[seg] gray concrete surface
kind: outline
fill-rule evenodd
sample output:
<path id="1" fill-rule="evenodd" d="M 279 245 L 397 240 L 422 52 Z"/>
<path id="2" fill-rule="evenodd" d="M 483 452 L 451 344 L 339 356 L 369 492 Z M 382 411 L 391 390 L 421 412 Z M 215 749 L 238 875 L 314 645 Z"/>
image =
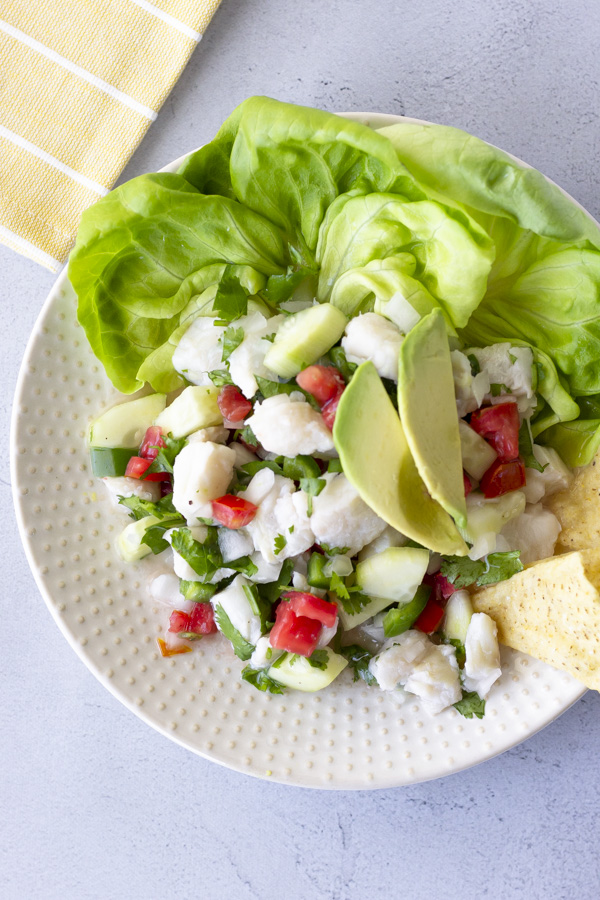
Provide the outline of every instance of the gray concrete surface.
<path id="1" fill-rule="evenodd" d="M 342 794 L 311 792 L 254 781 L 199 759 L 146 727 L 107 693 L 70 650 L 40 599 L 22 551 L 12 511 L 8 463 L 8 430 L 13 391 L 26 340 L 54 277 L 27 260 L 0 247 L 3 342 L 0 406 L 5 464 L 0 479 L 4 513 L 0 518 L 0 556 L 2 571 L 0 850 L 0 895 L 7 900 L 166 900 L 198 897 L 207 900 L 397 900 L 506 900 L 593 900 L 600 895 L 598 851 L 600 703 L 591 693 L 546 730 L 494 761 L 441 781 L 391 791 Z M 204 40 L 125 173 L 125 178 L 153 169 L 208 139 L 228 112 L 248 94 L 260 93 L 333 110 L 379 110 L 462 126 L 527 160 L 561 184 L 593 213 L 600 214 L 600 114 L 598 110 L 600 11 L 596 0 L 487 0 L 371 0 L 224 0 Z"/>

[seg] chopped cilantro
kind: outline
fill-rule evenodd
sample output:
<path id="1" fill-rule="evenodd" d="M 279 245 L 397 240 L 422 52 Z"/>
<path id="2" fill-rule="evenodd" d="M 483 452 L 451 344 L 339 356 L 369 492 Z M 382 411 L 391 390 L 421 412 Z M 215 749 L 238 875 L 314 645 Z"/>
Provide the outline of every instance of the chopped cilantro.
<path id="1" fill-rule="evenodd" d="M 215 619 L 220 631 L 231 643 L 236 654 L 240 659 L 245 660 L 249 659 L 254 650 L 254 645 L 247 641 L 233 625 L 229 617 L 221 604 L 217 604 L 215 608 Z"/>
<path id="2" fill-rule="evenodd" d="M 243 589 L 253 613 L 261 618 L 261 630 L 266 630 L 266 626 L 271 612 L 271 603 L 265 600 L 260 594 L 256 585 L 252 584 L 248 585 L 243 585 Z"/>
<path id="3" fill-rule="evenodd" d="M 274 540 L 274 555 L 277 556 L 284 549 L 287 544 L 287 540 L 282 534 L 278 534 Z"/>
<path id="4" fill-rule="evenodd" d="M 329 655 L 327 649 L 321 649 L 319 650 L 315 650 L 306 660 L 311 667 L 325 670 L 327 667 L 329 659 Z"/>
<path id="5" fill-rule="evenodd" d="M 330 590 L 336 593 L 339 599 L 348 601 L 350 598 L 350 594 L 347 587 L 341 577 L 335 572 L 333 572 L 330 579 Z"/>
<path id="6" fill-rule="evenodd" d="M 319 495 L 326 485 L 325 479 L 309 477 L 311 478 L 300 478 L 299 480 L 301 489 L 308 495 L 307 514 L 310 518 L 313 510 L 312 503 L 312 498 Z"/>
<path id="7" fill-rule="evenodd" d="M 503 394 L 511 394 L 512 390 L 503 383 L 490 383 L 490 392 L 493 397 L 499 396 Z"/>
<path id="8" fill-rule="evenodd" d="M 176 439 L 170 433 L 162 438 L 164 445 L 159 447 L 157 455 L 150 466 L 144 474 L 145 478 L 148 474 L 166 472 L 172 474 L 175 458 L 187 444 L 187 439 L 184 437 Z"/>
<path id="9" fill-rule="evenodd" d="M 517 357 L 509 351 L 509 358 L 512 364 L 514 365 L 517 361 Z"/>
<path id="10" fill-rule="evenodd" d="M 462 699 L 453 705 L 458 712 L 466 718 L 472 718 L 474 716 L 480 719 L 484 717 L 485 713 L 485 701 L 475 692 L 467 692 L 463 691 Z"/>
<path id="11" fill-rule="evenodd" d="M 286 559 L 284 562 L 278 578 L 275 582 L 258 585 L 259 595 L 272 604 L 278 599 L 282 592 L 289 588 L 292 579 L 294 563 L 293 559 Z"/>
<path id="12" fill-rule="evenodd" d="M 293 534 L 294 532 L 295 527 L 296 526 L 293 525 L 289 526 L 288 531 L 289 534 Z"/>
<path id="13" fill-rule="evenodd" d="M 300 481 L 304 478 L 313 479 L 318 479 L 321 473 L 318 463 L 310 456 L 306 455 L 297 455 L 295 458 L 284 457 L 283 462 L 283 473 L 285 477 L 290 478 L 295 481 Z"/>
<path id="14" fill-rule="evenodd" d="M 343 472 L 341 461 L 338 457 L 333 459 L 329 460 L 327 470 L 328 473 L 339 473 Z"/>
<path id="15" fill-rule="evenodd" d="M 533 452 L 533 442 L 530 427 L 530 423 L 528 419 L 524 419 L 519 431 L 519 455 L 523 461 L 525 467 L 533 469 L 542 472 L 545 470 L 546 466 L 539 463 Z"/>
<path id="16" fill-rule="evenodd" d="M 118 496 L 118 502 L 130 510 L 130 516 L 132 519 L 139 520 L 148 516 L 153 516 L 160 519 L 179 515 L 172 502 L 172 493 L 162 498 L 157 502 L 145 500 L 135 495 L 128 497 Z M 182 523 L 185 520 L 181 516 Z"/>
<path id="17" fill-rule="evenodd" d="M 464 644 L 458 639 L 444 638 L 443 642 L 454 647 L 456 652 L 456 657 L 459 668 L 463 669 L 466 661 L 466 654 Z"/>
<path id="18" fill-rule="evenodd" d="M 251 428 L 248 424 L 243 429 L 237 430 L 234 434 L 234 438 L 236 441 L 239 437 L 246 445 L 255 449 L 258 447 L 258 441 Z"/>
<path id="19" fill-rule="evenodd" d="M 233 272 L 232 266 L 226 265 L 219 283 L 213 303 L 213 309 L 217 317 L 213 324 L 220 326 L 226 326 L 233 321 L 247 314 L 248 300 L 248 294 L 241 284 L 239 279 Z"/>
<path id="20" fill-rule="evenodd" d="M 295 381 L 287 382 L 272 381 L 257 375 L 255 377 L 258 385 L 260 394 L 266 399 L 267 398 L 282 394 L 301 393 L 310 405 L 316 409 L 320 410 L 320 406 L 312 395 L 302 389 Z"/>
<path id="21" fill-rule="evenodd" d="M 189 528 L 182 528 L 173 532 L 171 542 L 173 548 L 191 567 L 203 581 L 209 581 L 216 571 L 224 565 L 217 539 L 217 528 L 209 527 L 206 539 L 203 544 L 194 539 Z M 229 569 L 234 567 L 228 563 Z"/>
<path id="22" fill-rule="evenodd" d="M 481 367 L 478 358 L 472 353 L 467 356 L 470 364 L 472 376 L 475 376 L 481 372 Z"/>
<path id="23" fill-rule="evenodd" d="M 335 346 L 327 354 L 332 363 L 338 370 L 347 384 L 350 381 L 357 367 L 357 364 L 349 362 L 343 349 L 341 346 Z"/>
<path id="24" fill-rule="evenodd" d="M 319 544 L 323 550 L 328 556 L 332 557 L 336 555 L 346 555 L 349 551 L 350 547 L 333 547 L 324 543 Z"/>
<path id="25" fill-rule="evenodd" d="M 257 460 L 242 465 L 242 471 L 252 476 L 263 469 L 269 469 L 278 475 L 283 475 L 283 471 L 280 465 L 275 460 Z"/>
<path id="26" fill-rule="evenodd" d="M 441 573 L 458 589 L 469 587 L 474 584 L 478 587 L 502 581 L 523 570 L 523 566 L 520 560 L 520 550 L 492 553 L 482 560 L 471 560 L 467 557 L 447 557 L 442 559 L 441 566 Z"/>
<path id="27" fill-rule="evenodd" d="M 355 615 L 371 603 L 371 598 L 359 591 L 354 591 L 347 591 L 348 597 L 337 595 L 340 603 L 345 611 L 348 615 Z"/>
<path id="28" fill-rule="evenodd" d="M 243 328 L 236 328 L 230 326 L 225 329 L 221 339 L 222 347 L 222 362 L 226 362 L 235 349 L 244 341 L 244 333 Z"/>
<path id="29" fill-rule="evenodd" d="M 223 564 L 227 568 L 229 568 L 250 578 L 258 572 L 258 568 L 249 556 L 244 556 L 237 559 L 229 561 Z"/>
<path id="30" fill-rule="evenodd" d="M 369 669 L 369 665 L 372 655 L 369 651 L 356 644 L 341 647 L 339 651 L 348 661 L 350 666 L 353 670 L 353 681 L 361 679 L 368 685 L 377 685 L 377 681 L 375 677 Z"/>
<path id="31" fill-rule="evenodd" d="M 272 333 L 264 336 L 263 337 L 262 339 L 272 343 L 274 342 L 276 335 L 276 331 Z"/>
<path id="32" fill-rule="evenodd" d="M 229 373 L 226 369 L 222 369 L 218 370 L 212 370 L 207 373 L 210 379 L 215 387 L 221 387 L 233 384 L 233 381 Z"/>
<path id="33" fill-rule="evenodd" d="M 283 694 L 285 690 L 284 686 L 273 679 L 269 676 L 266 668 L 260 669 L 256 669 L 246 666 L 241 673 L 242 679 L 253 685 L 256 689 L 276 694 Z"/>

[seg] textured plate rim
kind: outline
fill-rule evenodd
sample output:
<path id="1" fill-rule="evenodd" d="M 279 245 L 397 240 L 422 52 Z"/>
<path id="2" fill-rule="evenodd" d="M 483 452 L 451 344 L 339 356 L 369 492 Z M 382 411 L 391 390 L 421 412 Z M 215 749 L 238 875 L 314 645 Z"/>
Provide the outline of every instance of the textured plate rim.
<path id="1" fill-rule="evenodd" d="M 445 774 L 434 774 L 430 777 L 377 784 L 327 784 L 317 785 L 294 778 L 280 778 L 220 759 L 216 756 L 205 752 L 177 734 L 169 730 L 138 706 L 101 671 L 64 620 L 58 613 L 57 605 L 38 568 L 32 544 L 29 537 L 17 479 L 18 413 L 21 398 L 28 375 L 28 365 L 40 332 L 40 324 L 60 294 L 67 277 L 66 264 L 58 275 L 40 310 L 26 345 L 15 388 L 10 426 L 10 468 L 13 503 L 19 532 L 26 557 L 38 589 L 54 621 L 71 647 L 89 670 L 110 693 L 131 712 L 160 734 L 184 748 L 205 759 L 234 771 L 272 783 L 318 790 L 340 791 L 347 790 L 381 790 L 429 781 L 459 773 L 488 761 L 525 741 L 555 721 L 586 693 L 586 687 L 572 679 L 574 690 L 570 699 L 557 710 L 549 713 L 539 724 L 522 735 L 513 732 L 502 746 L 487 752 L 483 750 L 478 760 L 456 765 Z M 430 124 L 423 120 L 399 115 L 369 112 L 345 112 L 337 114 L 349 119 L 362 122 L 377 128 L 402 122 Z M 160 171 L 174 172 L 193 150 L 165 165 Z M 588 211 L 562 188 L 556 186 L 593 221 L 598 224 Z M 527 163 L 508 153 L 514 159 L 521 164 L 530 167 Z"/>

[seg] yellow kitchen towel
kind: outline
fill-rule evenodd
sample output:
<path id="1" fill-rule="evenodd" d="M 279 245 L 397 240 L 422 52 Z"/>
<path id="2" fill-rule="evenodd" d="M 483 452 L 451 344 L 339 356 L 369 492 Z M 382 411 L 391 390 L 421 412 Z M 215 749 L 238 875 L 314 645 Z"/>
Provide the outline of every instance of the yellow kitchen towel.
<path id="1" fill-rule="evenodd" d="M 0 242 L 58 272 L 74 241 L 77 227 L 82 211 L 108 192 L 147 130 L 201 38 L 220 0 L 0 0 Z"/>

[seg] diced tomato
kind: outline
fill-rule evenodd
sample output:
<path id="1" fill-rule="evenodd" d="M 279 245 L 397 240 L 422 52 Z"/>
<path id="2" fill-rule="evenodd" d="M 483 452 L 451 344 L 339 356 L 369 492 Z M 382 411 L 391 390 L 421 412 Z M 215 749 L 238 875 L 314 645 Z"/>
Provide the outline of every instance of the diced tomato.
<path id="1" fill-rule="evenodd" d="M 296 377 L 296 381 L 299 386 L 313 396 L 322 407 L 330 401 L 341 395 L 345 388 L 345 382 L 340 372 L 334 367 L 314 364 L 301 371 Z"/>
<path id="2" fill-rule="evenodd" d="M 125 476 L 154 482 L 165 481 L 170 481 L 170 474 L 166 472 L 159 472 L 146 474 L 147 470 L 152 465 L 152 460 L 134 456 L 129 461 L 126 468 Z"/>
<path id="3" fill-rule="evenodd" d="M 173 647 L 168 647 L 165 641 L 161 637 L 156 639 L 163 657 L 170 657 L 176 655 L 192 652 L 192 648 L 190 646 L 183 644 L 181 646 Z"/>
<path id="4" fill-rule="evenodd" d="M 463 478 L 464 492 L 466 498 L 472 490 L 472 484 L 470 479 L 468 475 L 463 471 Z"/>
<path id="5" fill-rule="evenodd" d="M 165 443 L 160 426 L 150 426 L 146 431 L 145 435 L 139 450 L 139 457 L 150 460 L 154 460 L 158 454 L 160 448 L 165 446 Z"/>
<path id="6" fill-rule="evenodd" d="M 252 411 L 252 403 L 244 397 L 238 388 L 234 385 L 225 385 L 220 391 L 217 400 L 218 408 L 225 419 L 235 423 L 240 422 Z"/>
<path id="7" fill-rule="evenodd" d="M 444 617 L 444 608 L 433 600 L 429 599 L 423 611 L 415 622 L 413 627 L 427 634 L 435 632 L 439 627 Z"/>
<path id="8" fill-rule="evenodd" d="M 272 647 L 304 656 L 310 656 L 315 649 L 322 629 L 321 623 L 315 619 L 296 615 L 289 602 L 283 601 L 277 607 L 275 625 L 270 633 L 269 638 Z"/>
<path id="9" fill-rule="evenodd" d="M 332 431 L 341 395 L 339 395 L 326 403 L 321 410 L 326 426 Z"/>
<path id="10" fill-rule="evenodd" d="M 190 631 L 199 634 L 208 634 L 216 631 L 217 629 L 214 617 L 214 612 L 210 603 L 206 602 L 196 603 L 189 616 Z"/>
<path id="11" fill-rule="evenodd" d="M 238 529 L 248 524 L 256 515 L 258 508 L 256 505 L 240 497 L 228 494 L 212 501 L 212 515 L 219 523 L 230 529 Z"/>
<path id="12" fill-rule="evenodd" d="M 169 631 L 175 633 L 186 632 L 190 631 L 190 615 L 180 610 L 174 610 L 171 614 L 170 618 Z"/>
<path id="13" fill-rule="evenodd" d="M 320 622 L 326 627 L 332 627 L 335 623 L 337 615 L 337 604 L 326 600 L 310 593 L 292 591 L 282 594 L 283 598 L 290 600 L 290 607 L 297 616 L 303 616 Z"/>
<path id="14" fill-rule="evenodd" d="M 474 430 L 488 441 L 497 453 L 500 461 L 507 461 L 515 459 L 519 453 L 519 429 L 520 425 L 517 404 L 513 402 L 507 402 L 483 408 L 474 412 L 471 416 L 469 424 Z"/>
<path id="15" fill-rule="evenodd" d="M 491 499 L 518 489 L 526 484 L 525 466 L 522 459 L 518 458 L 510 461 L 504 462 L 499 459 L 495 461 L 484 474 L 480 483 L 480 488 L 486 498 Z"/>
<path id="16" fill-rule="evenodd" d="M 432 574 L 426 574 L 423 580 L 424 584 L 432 588 L 430 599 L 439 605 L 443 605 L 454 592 L 456 589 L 448 579 L 439 572 Z"/>

